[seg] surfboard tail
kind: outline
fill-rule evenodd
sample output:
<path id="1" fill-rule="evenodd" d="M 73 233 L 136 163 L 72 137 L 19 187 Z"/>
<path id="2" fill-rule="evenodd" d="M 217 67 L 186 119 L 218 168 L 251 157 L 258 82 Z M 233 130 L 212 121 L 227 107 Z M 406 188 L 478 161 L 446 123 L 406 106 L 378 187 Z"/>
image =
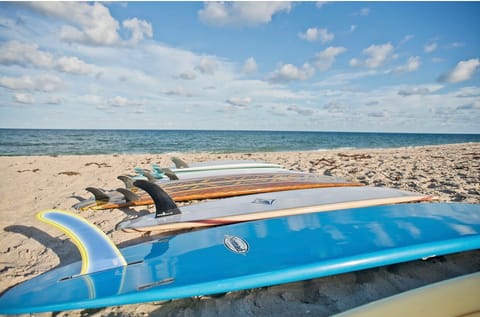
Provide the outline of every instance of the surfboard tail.
<path id="1" fill-rule="evenodd" d="M 91 273 L 127 265 L 126 261 L 121 253 L 115 245 L 107 235 L 97 227 L 83 218 L 71 212 L 50 209 L 37 213 L 36 217 L 41 221 L 57 228 L 67 235 L 77 247 L 80 253 L 82 260 L 82 266 L 79 275 Z"/>
<path id="2" fill-rule="evenodd" d="M 152 198 L 154 202 L 156 209 L 155 217 L 160 217 L 167 216 L 175 214 L 180 214 L 181 212 L 173 199 L 159 186 L 154 183 L 148 181 L 142 180 L 138 180 L 134 182 L 134 185 L 142 189 L 149 194 Z"/>

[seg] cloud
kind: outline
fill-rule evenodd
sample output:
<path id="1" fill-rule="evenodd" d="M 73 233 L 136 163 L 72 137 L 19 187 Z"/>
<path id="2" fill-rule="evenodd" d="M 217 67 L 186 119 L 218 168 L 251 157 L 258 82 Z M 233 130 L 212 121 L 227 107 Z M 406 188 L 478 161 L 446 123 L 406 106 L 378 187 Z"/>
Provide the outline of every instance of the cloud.
<path id="1" fill-rule="evenodd" d="M 177 87 L 174 89 L 169 90 L 164 93 L 168 94 L 166 95 L 175 96 L 192 97 L 193 95 L 191 93 L 187 92 L 185 88 L 180 86 L 181 87 Z"/>
<path id="2" fill-rule="evenodd" d="M 415 37 L 413 36 L 415 35 L 412 35 L 408 34 L 410 35 L 405 35 L 403 39 L 400 41 L 399 45 L 402 45 L 408 42 Z"/>
<path id="3" fill-rule="evenodd" d="M 480 66 L 480 59 L 472 59 L 464 61 L 460 61 L 455 67 L 454 69 L 440 77 L 439 80 L 441 82 L 456 83 L 469 80 L 472 78 Z"/>
<path id="4" fill-rule="evenodd" d="M 257 70 L 257 65 L 255 60 L 252 56 L 245 61 L 245 62 L 242 69 L 242 72 L 246 74 L 251 74 L 256 72 Z"/>
<path id="5" fill-rule="evenodd" d="M 185 71 L 176 76 L 176 78 L 184 80 L 194 80 L 196 78 L 196 74 L 192 71 Z"/>
<path id="6" fill-rule="evenodd" d="M 203 6 L 205 7 L 198 12 L 198 15 L 201 21 L 206 24 L 217 27 L 234 25 L 232 26 L 253 26 L 255 25 L 269 23 L 274 15 L 281 12 L 289 12 L 291 8 L 290 2 L 208 2 Z"/>
<path id="7" fill-rule="evenodd" d="M 245 108 L 249 106 L 251 104 L 252 100 L 252 98 L 248 97 L 241 98 L 237 97 L 233 97 L 226 100 L 227 103 L 233 106 L 241 108 Z"/>
<path id="8" fill-rule="evenodd" d="M 201 73 L 204 74 L 213 74 L 216 70 L 218 66 L 216 61 L 214 58 L 208 57 L 203 57 L 195 68 L 197 70 Z"/>
<path id="9" fill-rule="evenodd" d="M 350 25 L 350 27 L 349 32 L 352 33 L 359 27 L 356 25 Z"/>
<path id="10" fill-rule="evenodd" d="M 36 11 L 48 16 L 57 18 L 70 23 L 61 27 L 60 34 L 60 39 L 67 42 L 80 43 L 85 45 L 98 46 L 113 46 L 127 43 L 122 40 L 118 32 L 120 29 L 120 24 L 110 13 L 109 9 L 102 4 L 97 2 L 91 5 L 85 2 L 60 2 L 56 3 L 50 2 L 32 2 L 28 5 Z M 145 21 L 134 18 L 126 20 L 122 23 L 123 27 L 131 33 L 131 37 L 128 43 L 134 44 L 141 40 L 146 36 L 152 37 L 152 29 L 151 24 Z"/>
<path id="11" fill-rule="evenodd" d="M 114 97 L 109 99 L 105 102 L 110 106 L 116 107 L 133 106 L 137 106 L 142 105 L 142 102 L 141 102 L 137 100 L 132 100 L 122 96 L 116 96 Z"/>
<path id="12" fill-rule="evenodd" d="M 312 116 L 314 113 L 315 112 L 311 109 L 303 107 L 300 107 L 296 105 L 292 105 L 287 108 L 287 111 L 291 111 L 296 113 L 300 115 L 307 116 Z"/>
<path id="13" fill-rule="evenodd" d="M 130 41 L 133 45 L 143 40 L 145 36 L 150 37 L 150 39 L 153 35 L 152 25 L 144 20 L 140 20 L 136 18 L 135 18 L 123 21 L 122 25 L 132 33 Z"/>
<path id="14" fill-rule="evenodd" d="M 35 100 L 34 100 L 33 96 L 32 96 L 29 94 L 20 93 L 16 93 L 14 96 L 14 98 L 17 103 L 28 104 L 33 104 Z"/>
<path id="15" fill-rule="evenodd" d="M 412 72 L 418 70 L 421 64 L 421 61 L 419 56 L 414 56 L 416 57 L 410 57 L 405 65 L 400 66 L 396 68 L 395 69 L 396 72 Z"/>
<path id="16" fill-rule="evenodd" d="M 323 108 L 328 111 L 326 112 L 339 114 L 347 112 L 346 111 L 346 106 L 336 101 L 331 101 L 323 107 Z"/>
<path id="17" fill-rule="evenodd" d="M 391 43 L 387 43 L 380 45 L 372 45 L 362 51 L 364 55 L 369 56 L 365 60 L 361 60 L 354 58 L 350 60 L 350 66 L 363 66 L 369 68 L 377 68 L 385 64 L 386 61 L 391 58 L 393 53 L 394 49 Z"/>
<path id="18" fill-rule="evenodd" d="M 10 41 L 0 45 L 0 64 L 9 65 L 18 65 L 24 67 L 32 66 L 37 68 L 48 69 L 56 69 L 62 72 L 68 73 L 85 75 L 88 74 L 94 70 L 94 65 L 88 64 L 76 57 L 70 56 L 62 56 L 58 58 L 51 54 L 40 50 L 37 44 L 31 44 L 21 43 L 17 41 Z"/>
<path id="19" fill-rule="evenodd" d="M 326 43 L 331 41 L 335 38 L 333 33 L 329 33 L 327 29 L 312 28 L 308 28 L 305 32 L 306 33 L 299 33 L 298 36 L 302 39 L 311 42 L 319 41 L 323 43 Z"/>
<path id="20" fill-rule="evenodd" d="M 361 11 L 355 12 L 354 11 L 353 15 L 358 16 L 368 16 L 370 13 L 370 9 L 368 8 L 363 8 L 361 9 L 359 10 Z"/>
<path id="21" fill-rule="evenodd" d="M 427 95 L 432 93 L 434 91 L 429 88 L 425 87 L 416 87 L 412 88 L 405 89 L 398 91 L 398 95 L 405 97 L 415 95 Z"/>
<path id="22" fill-rule="evenodd" d="M 91 65 L 88 64 L 81 60 L 76 57 L 68 57 L 64 56 L 60 58 L 59 58 L 57 62 L 57 69 L 58 69 L 63 72 L 77 74 L 85 75 L 90 73 L 93 70 Z"/>
<path id="23" fill-rule="evenodd" d="M 62 80 L 58 77 L 46 74 L 34 77 L 29 76 L 15 77 L 0 77 L 0 86 L 13 90 L 38 91 L 46 92 L 50 92 L 59 90 L 62 86 Z"/>
<path id="24" fill-rule="evenodd" d="M 38 45 L 32 44 L 21 43 L 17 41 L 10 41 L 0 45 L 0 64 L 9 65 L 21 65 L 19 66 L 31 65 L 37 67 L 46 68 L 51 68 L 54 64 L 53 56 L 49 53 L 43 52 L 38 49 Z"/>
<path id="25" fill-rule="evenodd" d="M 324 71 L 328 69 L 332 66 L 335 61 L 336 57 L 346 51 L 346 48 L 342 47 L 329 47 L 324 50 L 316 54 L 313 62 L 314 64 L 319 70 Z"/>
<path id="26" fill-rule="evenodd" d="M 435 42 L 430 42 L 432 43 L 428 43 L 424 45 L 424 52 L 427 53 L 431 53 L 435 51 L 438 47 L 438 44 Z"/>
<path id="27" fill-rule="evenodd" d="M 299 68 L 291 64 L 283 64 L 280 68 L 276 70 L 269 76 L 269 81 L 274 82 L 285 83 L 296 80 L 306 80 L 313 76 L 315 72 L 314 68 L 310 64 L 306 63 L 300 68 Z"/>

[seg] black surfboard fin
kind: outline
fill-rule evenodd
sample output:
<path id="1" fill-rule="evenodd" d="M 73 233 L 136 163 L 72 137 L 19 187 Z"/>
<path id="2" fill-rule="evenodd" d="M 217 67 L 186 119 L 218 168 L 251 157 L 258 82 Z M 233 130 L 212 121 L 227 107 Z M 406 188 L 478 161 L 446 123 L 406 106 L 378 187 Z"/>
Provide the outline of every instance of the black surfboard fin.
<path id="1" fill-rule="evenodd" d="M 101 189 L 93 187 L 87 187 L 86 190 L 94 195 L 96 201 L 108 201 L 110 200 L 110 196 Z"/>
<path id="2" fill-rule="evenodd" d="M 176 168 L 188 168 L 189 166 L 188 164 L 181 159 L 177 157 L 171 157 L 171 161 L 175 164 Z"/>
<path id="3" fill-rule="evenodd" d="M 125 188 L 118 188 L 117 191 L 124 195 L 126 202 L 130 202 L 135 201 L 140 199 L 140 197 L 136 194 L 130 190 Z"/>
<path id="4" fill-rule="evenodd" d="M 156 209 L 155 216 L 156 218 L 166 216 L 182 213 L 174 201 L 161 187 L 154 183 L 144 180 L 135 180 L 134 185 L 142 189 L 150 195 L 154 201 Z"/>
<path id="5" fill-rule="evenodd" d="M 179 180 L 179 179 L 175 172 L 174 172 L 168 168 L 162 168 L 163 173 L 171 180 Z"/>
<path id="6" fill-rule="evenodd" d="M 132 190 L 130 189 L 135 188 L 134 183 L 134 179 L 133 179 L 129 176 L 125 175 L 121 175 L 116 178 L 118 179 L 124 183 L 126 188 Z"/>

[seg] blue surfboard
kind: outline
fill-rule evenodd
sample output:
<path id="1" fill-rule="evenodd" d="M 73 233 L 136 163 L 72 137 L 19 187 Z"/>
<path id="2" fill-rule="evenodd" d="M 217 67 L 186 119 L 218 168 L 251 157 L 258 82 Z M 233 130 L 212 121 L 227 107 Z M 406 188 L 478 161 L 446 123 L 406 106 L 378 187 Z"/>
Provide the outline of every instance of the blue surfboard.
<path id="1" fill-rule="evenodd" d="M 326 276 L 480 248 L 480 204 L 467 204 L 419 203 L 349 209 L 248 222 L 177 235 L 128 247 L 120 250 L 122 257 L 127 264 L 120 264 L 95 272 L 81 274 L 82 263 L 78 262 L 48 272 L 10 289 L 0 297 L 0 314 L 16 314 L 89 308 L 191 297 L 272 285 Z M 116 252 L 111 252 L 112 256 L 117 257 Z M 69 228 L 73 235 L 75 229 Z"/>

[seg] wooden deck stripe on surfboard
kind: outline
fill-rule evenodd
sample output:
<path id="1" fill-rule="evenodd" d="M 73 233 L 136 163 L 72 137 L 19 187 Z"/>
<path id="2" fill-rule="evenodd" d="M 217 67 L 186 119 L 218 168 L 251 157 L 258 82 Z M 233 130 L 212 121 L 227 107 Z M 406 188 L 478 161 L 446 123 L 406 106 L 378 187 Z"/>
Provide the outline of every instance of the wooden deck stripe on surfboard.
<path id="1" fill-rule="evenodd" d="M 311 213 L 324 212 L 346 209 L 366 207 L 391 204 L 415 202 L 427 201 L 432 200 L 433 196 L 419 195 L 417 196 L 396 197 L 373 199 L 369 199 L 357 201 L 353 201 L 310 206 L 303 207 L 289 208 L 270 211 L 255 212 L 217 218 L 206 219 L 184 222 L 180 222 L 151 226 L 128 228 L 122 228 L 122 231 L 129 232 L 150 232 L 152 231 L 160 233 L 181 230 L 190 230 L 205 227 L 229 224 L 240 222 L 250 221 L 296 215 Z"/>
<path id="2" fill-rule="evenodd" d="M 227 186 L 223 188 L 213 188 L 209 190 L 194 190 L 179 192 L 173 192 L 162 187 L 171 197 L 174 201 L 181 202 L 195 200 L 207 199 L 224 198 L 228 197 L 263 193 L 290 190 L 294 190 L 316 188 L 341 187 L 352 186 L 361 186 L 360 184 L 352 183 L 301 183 L 294 182 L 290 183 L 271 183 L 243 186 Z M 94 210 L 118 208 L 132 206 L 136 206 L 149 205 L 154 203 L 152 198 L 148 195 L 142 195 L 139 200 L 131 201 L 132 202 L 104 203 L 98 202 L 97 205 L 89 207 L 89 208 Z"/>

